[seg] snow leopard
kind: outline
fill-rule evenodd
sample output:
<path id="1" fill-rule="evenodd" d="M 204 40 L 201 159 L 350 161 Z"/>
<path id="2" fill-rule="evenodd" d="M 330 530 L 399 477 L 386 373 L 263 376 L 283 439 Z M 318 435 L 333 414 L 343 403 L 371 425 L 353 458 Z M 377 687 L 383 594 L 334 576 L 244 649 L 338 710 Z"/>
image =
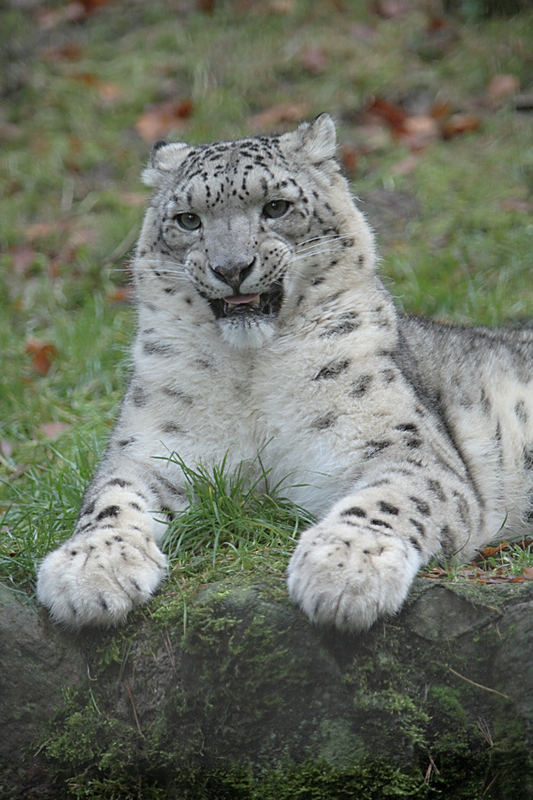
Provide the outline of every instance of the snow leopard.
<path id="1" fill-rule="evenodd" d="M 133 263 L 137 326 L 133 344 L 131 377 L 109 444 L 83 501 L 73 536 L 45 557 L 38 572 L 37 597 L 56 621 L 72 628 L 120 623 L 131 609 L 149 600 L 167 573 L 167 559 L 160 549 L 169 511 L 180 512 L 188 503 L 184 470 L 169 454 L 178 453 L 182 464 L 211 468 L 225 460 L 229 470 L 260 457 L 274 484 L 291 476 L 286 495 L 317 518 L 300 536 L 287 569 L 288 594 L 313 623 L 353 633 L 367 629 L 379 618 L 398 613 L 419 570 L 437 555 L 467 560 L 505 530 L 520 537 L 533 523 L 533 328 L 458 327 L 401 313 L 377 273 L 374 238 L 336 158 L 336 127 L 326 113 L 290 131 L 204 145 L 157 142 L 142 178 L 154 191 L 145 215 Z"/>

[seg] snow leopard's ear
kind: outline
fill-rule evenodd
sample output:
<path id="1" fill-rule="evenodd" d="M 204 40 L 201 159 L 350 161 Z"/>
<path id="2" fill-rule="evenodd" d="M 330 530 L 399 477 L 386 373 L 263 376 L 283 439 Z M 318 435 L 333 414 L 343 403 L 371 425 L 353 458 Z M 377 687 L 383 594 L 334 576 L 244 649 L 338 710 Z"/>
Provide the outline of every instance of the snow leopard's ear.
<path id="1" fill-rule="evenodd" d="M 160 140 L 153 145 L 148 165 L 143 171 L 141 176 L 145 185 L 152 187 L 158 187 L 164 182 L 169 172 L 178 169 L 191 148 L 185 143 L 168 143 L 164 140 Z"/>
<path id="2" fill-rule="evenodd" d="M 291 134 L 286 135 L 292 138 L 292 146 L 302 159 L 315 164 L 334 158 L 336 149 L 336 130 L 334 121 L 329 114 L 323 113 L 310 122 L 303 123 Z"/>

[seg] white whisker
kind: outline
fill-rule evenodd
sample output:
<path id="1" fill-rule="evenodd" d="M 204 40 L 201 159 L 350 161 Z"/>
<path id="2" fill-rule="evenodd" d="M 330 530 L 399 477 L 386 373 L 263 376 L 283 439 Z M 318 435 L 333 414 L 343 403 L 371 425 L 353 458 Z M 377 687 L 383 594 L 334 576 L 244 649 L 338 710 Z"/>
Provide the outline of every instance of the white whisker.
<path id="1" fill-rule="evenodd" d="M 164 258 L 157 255 L 138 257 L 134 262 L 135 264 L 140 266 L 147 265 L 152 267 L 161 268 L 168 266 L 176 268 L 177 267 L 186 268 L 184 263 Z"/>
<path id="2" fill-rule="evenodd" d="M 323 234 L 323 235 L 312 237 L 308 239 L 298 243 L 297 247 L 299 248 L 304 247 L 312 243 L 323 242 L 331 242 L 340 241 L 348 239 L 353 239 L 353 234 Z"/>
<path id="3" fill-rule="evenodd" d="M 293 260 L 296 259 L 300 260 L 305 259 L 311 258 L 316 256 L 333 254 L 335 251 L 330 248 L 323 248 L 321 249 L 312 250 L 297 254 L 293 256 Z"/>

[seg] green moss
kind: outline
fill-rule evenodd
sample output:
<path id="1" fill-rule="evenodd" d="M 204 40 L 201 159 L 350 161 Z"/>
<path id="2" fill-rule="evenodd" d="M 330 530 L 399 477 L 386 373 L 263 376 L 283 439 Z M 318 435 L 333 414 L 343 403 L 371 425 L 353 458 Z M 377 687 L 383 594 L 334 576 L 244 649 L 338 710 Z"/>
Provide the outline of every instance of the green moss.
<path id="1" fill-rule="evenodd" d="M 52 768 L 53 782 L 57 785 L 58 797 L 90 797 L 96 783 L 110 788 L 112 793 L 103 795 L 107 797 L 118 797 L 118 791 L 126 788 L 127 777 L 138 771 L 137 759 L 141 743 L 130 727 L 102 713 L 86 693 L 69 696 L 63 716 L 54 721 L 53 734 L 47 738 L 42 747 L 42 751 Z"/>
<path id="2" fill-rule="evenodd" d="M 235 587 L 233 578 L 205 588 L 188 602 L 185 632 L 178 600 L 166 627 L 144 611 L 123 630 L 84 640 L 91 676 L 86 686 L 68 694 L 64 707 L 53 721 L 41 751 L 60 798 L 168 798 L 260 800 L 410 797 L 449 800 L 508 800 L 526 800 L 528 763 L 522 722 L 512 715 L 510 701 L 453 675 L 449 667 L 480 681 L 497 643 L 480 632 L 476 644 L 470 636 L 459 637 L 450 650 L 440 641 L 421 641 L 403 624 L 380 625 L 366 636 L 351 639 L 334 632 L 319 634 L 287 603 L 272 599 L 268 584 L 260 587 L 248 577 Z"/>
<path id="3" fill-rule="evenodd" d="M 255 777 L 244 771 L 235 773 L 218 771 L 203 779 L 197 775 L 195 790 L 200 792 L 191 796 L 203 800 L 221 799 L 233 800 L 237 798 L 244 800 L 293 800 L 298 797 L 304 800 L 342 800 L 350 798 L 375 799 L 390 797 L 428 797 L 428 790 L 418 776 L 407 774 L 382 762 L 376 761 L 361 764 L 350 769 L 338 769 L 325 762 L 307 762 L 297 765 L 288 765 Z"/>

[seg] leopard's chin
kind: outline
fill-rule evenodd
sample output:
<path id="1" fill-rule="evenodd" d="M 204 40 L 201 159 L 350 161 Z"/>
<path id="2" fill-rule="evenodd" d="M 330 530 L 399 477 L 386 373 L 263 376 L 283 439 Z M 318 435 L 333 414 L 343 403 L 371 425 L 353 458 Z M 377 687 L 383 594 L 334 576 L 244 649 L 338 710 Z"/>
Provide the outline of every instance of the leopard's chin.
<path id="1" fill-rule="evenodd" d="M 272 339 L 276 330 L 276 321 L 275 317 L 244 315 L 241 317 L 223 317 L 217 320 L 218 325 L 222 338 L 227 344 L 236 349 L 243 350 L 256 350 L 262 348 L 266 343 Z"/>

